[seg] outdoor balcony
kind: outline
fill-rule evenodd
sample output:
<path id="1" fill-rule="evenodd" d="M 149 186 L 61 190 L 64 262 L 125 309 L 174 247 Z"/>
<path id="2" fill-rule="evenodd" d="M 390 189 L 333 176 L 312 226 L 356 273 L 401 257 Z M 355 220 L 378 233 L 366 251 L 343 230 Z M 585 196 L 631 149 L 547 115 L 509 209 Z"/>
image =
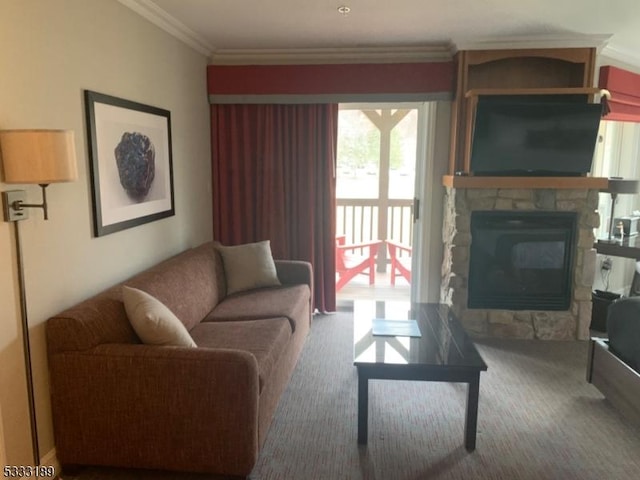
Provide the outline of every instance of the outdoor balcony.
<path id="1" fill-rule="evenodd" d="M 395 285 L 391 284 L 390 262 L 386 239 L 392 239 L 411 248 L 413 231 L 413 201 L 408 199 L 379 199 L 339 198 L 337 202 L 337 226 L 336 230 L 338 235 L 346 235 L 346 244 L 363 243 L 375 240 L 381 240 L 376 259 L 376 269 L 374 285 L 370 285 L 368 275 L 357 275 L 338 291 L 338 300 L 351 299 L 374 299 L 391 300 L 408 299 L 410 295 L 410 284 L 406 279 L 399 275 L 395 277 Z M 367 255 L 362 249 L 355 254 Z M 408 253 L 401 253 L 409 260 Z"/>

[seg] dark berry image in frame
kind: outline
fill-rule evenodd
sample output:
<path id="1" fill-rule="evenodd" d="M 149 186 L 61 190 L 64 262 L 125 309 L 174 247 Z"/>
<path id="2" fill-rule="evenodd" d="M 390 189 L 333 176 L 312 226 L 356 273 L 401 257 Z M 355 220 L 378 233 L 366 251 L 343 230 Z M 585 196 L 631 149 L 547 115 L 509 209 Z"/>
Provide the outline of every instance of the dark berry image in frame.
<path id="1" fill-rule="evenodd" d="M 114 151 L 121 184 L 131 199 L 137 202 L 142 202 L 148 194 L 153 182 L 155 175 L 155 148 L 148 136 L 138 132 L 125 132 Z"/>

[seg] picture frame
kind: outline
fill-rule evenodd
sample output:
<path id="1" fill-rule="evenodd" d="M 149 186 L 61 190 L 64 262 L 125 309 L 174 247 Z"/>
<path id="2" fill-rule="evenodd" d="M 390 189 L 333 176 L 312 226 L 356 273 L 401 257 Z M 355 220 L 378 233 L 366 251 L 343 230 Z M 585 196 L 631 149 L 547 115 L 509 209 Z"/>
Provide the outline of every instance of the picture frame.
<path id="1" fill-rule="evenodd" d="M 164 109 L 92 91 L 85 89 L 84 94 L 93 202 L 93 230 L 96 237 L 109 234 L 175 215 L 170 111 Z"/>

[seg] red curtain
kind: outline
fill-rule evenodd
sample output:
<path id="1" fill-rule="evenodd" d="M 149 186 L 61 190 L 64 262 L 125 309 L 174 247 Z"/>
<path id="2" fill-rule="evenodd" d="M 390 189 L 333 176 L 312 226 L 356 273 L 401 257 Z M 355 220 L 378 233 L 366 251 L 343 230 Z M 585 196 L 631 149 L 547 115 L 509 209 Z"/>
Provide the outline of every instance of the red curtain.
<path id="1" fill-rule="evenodd" d="M 270 105 L 248 104 L 244 105 L 211 105 L 212 142 L 213 212 L 214 238 L 227 245 L 269 240 L 275 258 L 310 261 L 314 271 L 314 307 L 323 312 L 335 310 L 335 169 L 338 111 L 338 104 Z"/>

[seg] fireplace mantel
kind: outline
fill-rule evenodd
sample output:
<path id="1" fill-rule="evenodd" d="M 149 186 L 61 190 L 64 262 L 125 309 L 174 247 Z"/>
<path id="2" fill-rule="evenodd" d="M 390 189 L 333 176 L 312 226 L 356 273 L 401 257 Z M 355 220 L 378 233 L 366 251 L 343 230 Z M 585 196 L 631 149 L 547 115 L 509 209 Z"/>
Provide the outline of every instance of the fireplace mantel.
<path id="1" fill-rule="evenodd" d="M 608 179 L 605 177 L 504 177 L 500 176 L 494 177 L 487 176 L 455 175 L 443 175 L 442 183 L 445 187 L 456 188 L 468 188 L 483 189 L 500 188 L 523 189 L 590 189 L 599 190 L 608 188 Z"/>

